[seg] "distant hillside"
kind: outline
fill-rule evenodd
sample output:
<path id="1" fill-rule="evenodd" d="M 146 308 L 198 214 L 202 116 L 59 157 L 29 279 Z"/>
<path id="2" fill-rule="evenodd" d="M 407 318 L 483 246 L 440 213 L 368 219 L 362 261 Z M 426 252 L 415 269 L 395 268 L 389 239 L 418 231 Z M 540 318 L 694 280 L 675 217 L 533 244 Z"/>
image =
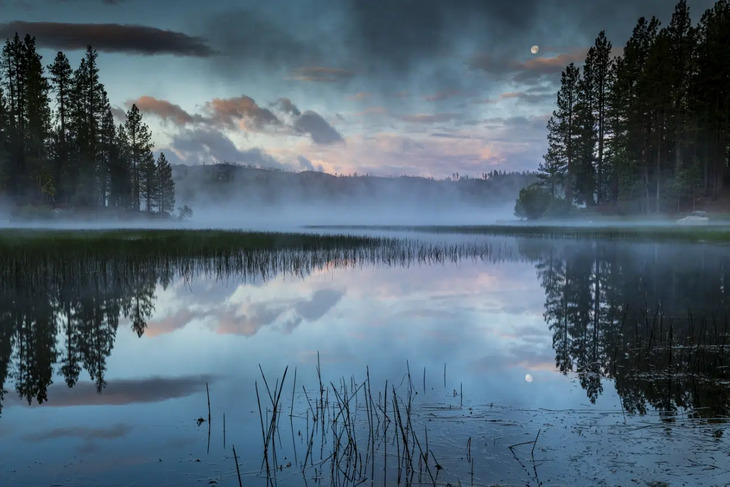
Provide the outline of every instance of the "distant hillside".
<path id="1" fill-rule="evenodd" d="M 417 177 L 336 176 L 324 173 L 308 171 L 299 173 L 226 164 L 199 166 L 173 165 L 173 177 L 176 186 L 177 206 L 186 204 L 192 207 L 238 203 L 248 205 L 319 205 L 324 204 L 370 206 L 388 206 L 407 205 L 427 208 L 456 206 L 487 207 L 496 205 L 513 204 L 518 195 L 520 189 L 536 181 L 535 173 L 507 173 L 496 171 L 486 174 L 481 178 L 464 178 L 441 180 Z"/>

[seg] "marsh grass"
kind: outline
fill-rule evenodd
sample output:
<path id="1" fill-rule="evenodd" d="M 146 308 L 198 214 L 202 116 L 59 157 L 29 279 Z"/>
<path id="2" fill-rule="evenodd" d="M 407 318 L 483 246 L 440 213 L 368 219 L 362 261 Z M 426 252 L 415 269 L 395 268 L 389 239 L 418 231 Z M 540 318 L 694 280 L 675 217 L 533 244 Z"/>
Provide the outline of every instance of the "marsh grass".
<path id="1" fill-rule="evenodd" d="M 483 235 L 546 238 L 584 239 L 620 240 L 650 242 L 682 242 L 697 243 L 701 242 L 718 243 L 730 243 L 730 224 L 725 222 L 721 225 L 693 226 L 683 226 L 675 224 L 653 224 L 641 223 L 633 224 L 559 225 L 527 224 L 523 225 L 494 225 L 416 226 L 312 226 L 307 228 L 316 229 L 336 229 L 352 231 L 369 231 L 407 232 L 447 234 Z"/>
<path id="2" fill-rule="evenodd" d="M 362 380 L 341 378 L 336 382 L 324 380 L 318 353 L 316 369 L 316 391 L 302 386 L 302 401 L 296 402 L 304 410 L 295 411 L 296 370 L 289 410 L 292 445 L 289 451 L 295 463 L 279 461 L 281 447 L 281 430 L 282 397 L 288 369 L 269 388 L 270 381 L 259 365 L 265 393 L 261 393 L 257 380 L 255 388 L 259 411 L 262 441 L 262 461 L 259 475 L 271 486 L 277 485 L 280 480 L 288 485 L 292 479 L 278 479 L 276 474 L 292 468 L 298 471 L 304 486 L 309 483 L 341 486 L 372 485 L 446 485 L 438 478 L 444 467 L 439 462 L 428 440 L 427 420 L 416 404 L 417 394 L 410 373 L 410 365 L 406 364 L 407 372 L 399 387 L 386 381 L 381 392 L 372 390 L 369 366 Z M 473 480 L 473 458 L 469 452 L 469 459 Z"/>

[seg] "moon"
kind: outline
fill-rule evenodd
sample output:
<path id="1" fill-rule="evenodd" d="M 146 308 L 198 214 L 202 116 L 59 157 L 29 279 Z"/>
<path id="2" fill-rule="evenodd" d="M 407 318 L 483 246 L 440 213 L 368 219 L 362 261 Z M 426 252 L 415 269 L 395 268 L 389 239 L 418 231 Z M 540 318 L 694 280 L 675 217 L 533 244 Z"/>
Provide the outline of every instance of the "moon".
<path id="1" fill-rule="evenodd" d="M 529 383 L 533 382 L 533 378 L 531 374 L 526 374 L 525 377 L 525 381 Z"/>
<path id="2" fill-rule="evenodd" d="M 539 51 L 539 46 L 537 45 L 533 45 L 530 50 L 532 54 L 537 54 Z"/>

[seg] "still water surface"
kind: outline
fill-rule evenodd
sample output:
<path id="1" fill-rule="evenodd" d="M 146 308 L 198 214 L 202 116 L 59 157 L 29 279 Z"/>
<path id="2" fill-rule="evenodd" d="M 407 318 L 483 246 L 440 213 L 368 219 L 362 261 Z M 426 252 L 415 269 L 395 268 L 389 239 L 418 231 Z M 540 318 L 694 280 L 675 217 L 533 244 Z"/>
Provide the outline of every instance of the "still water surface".
<path id="1" fill-rule="evenodd" d="M 31 259 L 20 254 L 3 256 L 0 306 L 0 379 L 4 385 L 0 415 L 0 485 L 238 485 L 234 445 L 243 485 L 375 485 L 412 484 L 493 485 L 726 485 L 730 478 L 730 371 L 727 280 L 730 250 L 717 246 L 525 238 L 425 236 L 341 251 L 285 251 L 215 257 L 116 259 L 112 256 Z"/>

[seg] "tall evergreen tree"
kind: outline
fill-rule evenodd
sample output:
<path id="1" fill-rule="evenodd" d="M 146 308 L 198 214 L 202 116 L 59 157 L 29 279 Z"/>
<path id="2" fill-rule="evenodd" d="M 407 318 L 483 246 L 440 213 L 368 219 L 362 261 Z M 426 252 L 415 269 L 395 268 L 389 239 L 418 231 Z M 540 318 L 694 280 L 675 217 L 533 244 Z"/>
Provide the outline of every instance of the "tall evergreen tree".
<path id="1" fill-rule="evenodd" d="M 131 185 L 131 208 L 139 212 L 141 203 L 140 196 L 142 195 L 143 173 L 146 164 L 149 164 L 151 159 L 154 165 L 154 159 L 151 152 L 152 146 L 151 139 L 151 135 L 147 126 L 142 120 L 142 115 L 135 103 L 127 113 L 127 119 L 125 124 L 126 136 L 129 146 Z"/>
<path id="2" fill-rule="evenodd" d="M 9 156 L 8 152 L 9 136 L 9 131 L 7 110 L 7 106 L 5 96 L 2 87 L 0 87 L 0 193 L 7 191 L 7 182 L 9 167 Z"/>
<path id="3" fill-rule="evenodd" d="M 50 131 L 49 85 L 44 73 L 42 58 L 36 51 L 35 38 L 26 35 L 23 43 L 26 69 L 25 92 L 25 141 L 26 159 L 29 166 L 31 179 L 35 184 L 35 188 L 29 188 L 33 195 L 40 193 L 46 201 L 53 201 L 56 193 L 55 184 L 47 159 Z"/>
<path id="4" fill-rule="evenodd" d="M 612 173 L 613 173 L 612 192 L 615 198 L 621 201 L 643 198 L 642 208 L 648 212 L 648 196 L 649 184 L 648 161 L 650 150 L 648 146 L 650 122 L 647 118 L 648 109 L 645 94 L 640 85 L 650 50 L 656 36 L 659 23 L 655 18 L 648 20 L 642 16 L 638 21 L 629 40 L 624 47 L 623 56 L 616 59 L 613 79 L 609 89 L 609 106 L 607 111 L 611 136 L 608 145 L 608 151 L 611 155 Z"/>
<path id="5" fill-rule="evenodd" d="M 608 93 L 613 71 L 613 61 L 611 57 L 612 43 L 605 37 L 605 31 L 601 31 L 588 53 L 584 69 L 584 78 L 590 78 L 590 82 L 587 87 L 590 91 L 586 93 L 590 98 L 590 102 L 594 126 L 596 147 L 595 152 L 596 181 L 595 183 L 597 204 L 605 203 L 607 190 L 605 159 L 606 151 L 605 147 L 608 136 L 607 126 L 608 110 Z"/>
<path id="6" fill-rule="evenodd" d="M 109 205 L 116 208 L 122 208 L 129 209 L 132 204 L 132 190 L 130 165 L 131 163 L 131 154 L 125 126 L 120 124 L 117 128 L 109 164 Z"/>
<path id="7" fill-rule="evenodd" d="M 730 43 L 730 0 L 719 0 L 703 14 L 698 26 L 697 59 L 698 70 L 694 84 L 701 135 L 701 158 L 703 162 L 705 192 L 714 197 L 719 196 L 728 173 L 728 164 L 730 156 L 730 89 L 730 53 L 727 47 Z"/>
<path id="8" fill-rule="evenodd" d="M 592 70 L 595 64 L 587 61 L 577 84 L 577 98 L 574 111 L 575 115 L 575 139 L 573 143 L 574 149 L 574 187 L 575 201 L 592 207 L 595 203 L 596 178 L 594 165 L 597 133 L 596 128 L 596 118 L 594 112 L 595 101 L 594 96 L 594 85 L 595 81 Z M 588 54 L 588 60 L 595 56 L 595 51 L 592 47 Z"/>
<path id="9" fill-rule="evenodd" d="M 149 151 L 143 156 L 140 168 L 140 189 L 141 195 L 145 202 L 145 209 L 147 213 L 151 213 L 156 202 L 156 199 L 159 193 L 159 184 L 157 170 L 154 157 L 151 151 Z"/>
<path id="10" fill-rule="evenodd" d="M 175 205 L 175 191 L 171 165 L 167 160 L 164 153 L 160 152 L 156 165 L 156 173 L 158 184 L 157 206 L 160 213 L 173 213 Z"/>
<path id="11" fill-rule="evenodd" d="M 56 121 L 54 143 L 54 168 L 53 172 L 58 190 L 60 199 L 67 202 L 69 196 L 65 181 L 68 175 L 69 155 L 69 147 L 68 122 L 71 91 L 73 86 L 73 71 L 67 58 L 64 53 L 59 51 L 56 56 L 54 63 L 49 66 L 51 88 L 55 92 L 56 110 Z"/>
<path id="12" fill-rule="evenodd" d="M 27 185 L 27 173 L 25 153 L 25 92 L 26 58 L 24 54 L 24 46 L 17 32 L 12 39 L 8 39 L 4 45 L 0 59 L 2 66 L 2 86 L 4 86 L 7 98 L 8 156 L 11 162 L 8 168 L 7 184 L 11 195 L 17 198 L 24 196 Z"/>
<path id="13" fill-rule="evenodd" d="M 86 206 L 98 205 L 100 191 L 98 183 L 98 160 L 100 145 L 99 133 L 102 119 L 105 113 L 107 102 L 103 86 L 100 82 L 97 61 L 98 53 L 89 45 L 78 69 L 74 74 L 74 84 L 72 100 L 72 120 L 75 139 L 76 156 L 78 163 L 78 173 L 75 181 L 77 185 L 75 189 L 79 204 Z"/>
<path id="14" fill-rule="evenodd" d="M 548 122 L 548 153 L 551 165 L 561 168 L 565 175 L 563 183 L 565 196 L 569 204 L 573 203 L 574 169 L 574 163 L 576 156 L 575 141 L 578 135 L 576 106 L 578 101 L 578 90 L 579 70 L 571 62 L 561 74 L 561 87 L 557 96 L 557 107 Z"/>

